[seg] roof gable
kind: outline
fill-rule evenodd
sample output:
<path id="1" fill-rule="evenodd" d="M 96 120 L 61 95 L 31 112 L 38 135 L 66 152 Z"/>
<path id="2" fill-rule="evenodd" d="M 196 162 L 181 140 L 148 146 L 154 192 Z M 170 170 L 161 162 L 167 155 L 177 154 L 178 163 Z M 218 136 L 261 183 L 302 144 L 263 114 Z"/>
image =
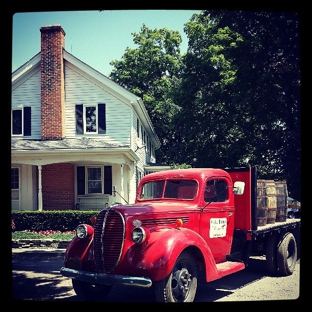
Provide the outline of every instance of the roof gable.
<path id="1" fill-rule="evenodd" d="M 147 111 L 141 99 L 134 94 L 119 85 L 107 77 L 91 67 L 68 52 L 63 48 L 63 58 L 71 65 L 75 67 L 89 79 L 98 84 L 105 90 L 133 107 L 150 136 L 157 150 L 160 146 L 160 141 L 155 131 Z M 40 69 L 41 51 L 32 58 L 12 73 L 12 91 L 35 72 Z"/>

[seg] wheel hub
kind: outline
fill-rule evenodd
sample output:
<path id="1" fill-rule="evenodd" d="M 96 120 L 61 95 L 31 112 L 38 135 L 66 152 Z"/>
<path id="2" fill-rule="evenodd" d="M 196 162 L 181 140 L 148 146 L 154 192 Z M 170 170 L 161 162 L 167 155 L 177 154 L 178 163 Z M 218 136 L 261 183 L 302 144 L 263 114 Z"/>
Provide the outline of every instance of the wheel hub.
<path id="1" fill-rule="evenodd" d="M 182 270 L 176 270 L 172 278 L 172 291 L 176 299 L 185 299 L 187 295 L 190 288 L 189 287 L 191 283 L 191 276 L 187 269 L 185 268 L 180 269 Z"/>

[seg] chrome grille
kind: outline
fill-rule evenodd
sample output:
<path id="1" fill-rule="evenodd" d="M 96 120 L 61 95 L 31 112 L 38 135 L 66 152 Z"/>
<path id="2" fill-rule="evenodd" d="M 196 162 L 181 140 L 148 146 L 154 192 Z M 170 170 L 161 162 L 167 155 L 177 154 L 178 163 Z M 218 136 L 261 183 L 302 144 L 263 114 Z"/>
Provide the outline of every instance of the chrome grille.
<path id="1" fill-rule="evenodd" d="M 94 259 L 99 272 L 104 273 L 110 273 L 116 266 L 120 258 L 123 245 L 125 229 L 124 219 L 122 215 L 117 211 L 112 209 L 105 209 L 100 212 L 97 217 L 94 229 Z"/>

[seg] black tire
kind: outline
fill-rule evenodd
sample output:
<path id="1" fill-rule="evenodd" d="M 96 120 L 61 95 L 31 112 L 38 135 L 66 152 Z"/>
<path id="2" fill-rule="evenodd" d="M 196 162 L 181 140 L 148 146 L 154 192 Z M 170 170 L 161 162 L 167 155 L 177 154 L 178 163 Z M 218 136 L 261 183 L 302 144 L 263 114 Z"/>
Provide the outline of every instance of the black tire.
<path id="1" fill-rule="evenodd" d="M 277 247 L 277 259 L 278 267 L 280 275 L 285 276 L 291 275 L 294 271 L 296 265 L 297 257 L 297 246 L 295 238 L 293 234 L 289 232 L 282 234 Z"/>
<path id="2" fill-rule="evenodd" d="M 75 292 L 79 298 L 85 301 L 100 301 L 106 298 L 110 292 L 113 286 L 111 285 L 97 284 L 93 284 L 86 282 L 73 279 L 72 280 L 72 284 Z"/>
<path id="3" fill-rule="evenodd" d="M 156 301 L 159 302 L 193 302 L 196 294 L 197 286 L 197 269 L 193 257 L 187 252 L 182 252 L 178 258 L 171 273 L 164 279 L 155 283 L 154 285 Z"/>
<path id="4" fill-rule="evenodd" d="M 277 253 L 277 247 L 279 240 L 279 234 L 275 233 L 276 234 L 273 234 L 268 238 L 266 246 L 266 262 L 268 271 L 273 275 L 277 275 L 278 273 Z"/>

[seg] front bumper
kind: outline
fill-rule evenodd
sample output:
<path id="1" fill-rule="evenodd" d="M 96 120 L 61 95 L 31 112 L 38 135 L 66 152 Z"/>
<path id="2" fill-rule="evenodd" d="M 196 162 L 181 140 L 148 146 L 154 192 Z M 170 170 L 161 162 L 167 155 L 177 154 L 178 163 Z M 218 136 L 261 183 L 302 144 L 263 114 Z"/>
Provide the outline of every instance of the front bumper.
<path id="1" fill-rule="evenodd" d="M 152 281 L 148 278 L 142 277 L 129 276 L 119 275 L 112 275 L 99 273 L 95 273 L 86 271 L 78 270 L 62 267 L 60 271 L 63 276 L 94 284 L 120 285 L 136 286 L 141 287 L 149 287 L 152 285 Z"/>

